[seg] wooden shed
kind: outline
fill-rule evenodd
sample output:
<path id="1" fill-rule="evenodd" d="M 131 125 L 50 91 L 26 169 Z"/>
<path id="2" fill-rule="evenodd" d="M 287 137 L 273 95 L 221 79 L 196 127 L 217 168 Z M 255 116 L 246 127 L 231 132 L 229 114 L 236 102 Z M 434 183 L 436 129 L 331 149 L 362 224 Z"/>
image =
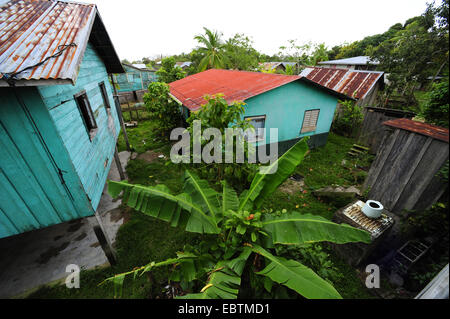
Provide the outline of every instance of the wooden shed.
<path id="1" fill-rule="evenodd" d="M 381 124 L 387 121 L 399 118 L 405 118 L 412 119 L 416 114 L 413 112 L 400 110 L 366 106 L 363 111 L 363 122 L 360 129 L 358 133 L 358 144 L 364 145 L 369 147 L 369 153 L 376 154 L 379 147 L 384 137 L 385 132 L 388 128 Z"/>
<path id="2" fill-rule="evenodd" d="M 0 6 L 0 94 L 1 98 L 0 113 L 0 146 L 2 150 L 0 158 L 0 238 L 6 237 L 95 214 L 115 152 L 120 125 L 108 74 L 124 72 L 122 66 L 95 5 L 61 1 L 38 0 L 34 1 L 12 0 Z"/>
<path id="3" fill-rule="evenodd" d="M 400 213 L 404 210 L 420 211 L 428 208 L 440 198 L 448 185 L 438 176 L 438 172 L 449 159 L 449 130 L 444 128 L 403 118 L 388 121 L 383 123 L 389 129 L 386 133 L 376 157 L 370 169 L 364 188 L 369 189 L 368 198 L 380 201 L 386 209 L 394 213 Z"/>

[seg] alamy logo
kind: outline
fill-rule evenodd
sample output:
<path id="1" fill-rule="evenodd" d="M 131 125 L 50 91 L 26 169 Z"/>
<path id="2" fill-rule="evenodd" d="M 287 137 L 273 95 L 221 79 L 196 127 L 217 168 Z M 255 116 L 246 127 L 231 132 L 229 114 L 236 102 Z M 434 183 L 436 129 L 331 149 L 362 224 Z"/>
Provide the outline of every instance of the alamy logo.
<path id="1" fill-rule="evenodd" d="M 170 135 L 170 140 L 179 140 L 172 147 L 170 154 L 171 161 L 174 163 L 191 163 L 191 137 L 192 139 L 192 163 L 199 163 L 203 162 L 208 164 L 213 163 L 244 163 L 245 159 L 245 153 L 243 140 L 247 139 L 247 159 L 248 163 L 257 163 L 265 164 L 269 163 L 269 165 L 260 167 L 260 174 L 272 174 L 277 171 L 278 147 L 278 128 L 270 128 L 269 141 L 269 153 L 267 156 L 267 143 L 263 143 L 256 148 L 253 142 L 256 142 L 255 136 L 265 136 L 266 130 L 263 128 L 254 129 L 250 128 L 244 131 L 240 128 L 225 128 L 225 140 L 219 128 L 207 128 L 202 131 L 200 119 L 193 122 L 193 136 L 184 128 L 177 128 L 173 129 Z M 208 141 L 202 148 L 202 141 Z M 236 138 L 237 143 L 233 143 Z M 233 148 L 236 144 L 236 149 Z"/>
<path id="2" fill-rule="evenodd" d="M 74 264 L 70 264 L 66 266 L 66 272 L 70 273 L 66 278 L 65 283 L 67 288 L 80 288 L 80 269 L 78 265 Z"/>
<path id="3" fill-rule="evenodd" d="M 378 265 L 372 264 L 368 264 L 370 265 L 367 265 L 365 270 L 368 275 L 367 275 L 365 283 L 367 288 L 380 288 L 380 270 Z"/>

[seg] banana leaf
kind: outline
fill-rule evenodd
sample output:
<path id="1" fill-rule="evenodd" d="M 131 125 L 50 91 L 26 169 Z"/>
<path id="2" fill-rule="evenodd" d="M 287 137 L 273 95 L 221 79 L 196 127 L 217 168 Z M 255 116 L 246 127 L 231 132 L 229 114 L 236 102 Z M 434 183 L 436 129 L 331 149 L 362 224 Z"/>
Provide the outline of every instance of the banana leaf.
<path id="1" fill-rule="evenodd" d="M 346 224 L 336 224 L 320 216 L 309 214 L 302 214 L 298 212 L 292 212 L 278 216 L 270 214 L 264 214 L 262 223 L 263 225 L 263 230 L 270 234 L 274 244 L 300 244 L 327 241 L 339 244 L 343 244 L 353 242 L 358 242 L 371 243 L 371 237 L 368 232 L 351 226 Z"/>
<path id="2" fill-rule="evenodd" d="M 194 293 L 176 297 L 176 299 L 236 299 L 238 294 L 241 281 L 240 275 L 237 274 L 227 265 L 228 261 L 221 261 L 217 263 L 215 268 L 210 275 L 206 285 L 204 287 L 200 293 Z"/>
<path id="3" fill-rule="evenodd" d="M 255 176 L 248 191 L 245 191 L 241 194 L 239 210 L 247 210 L 253 206 L 257 209 L 261 206 L 263 200 L 277 189 L 279 185 L 283 183 L 294 171 L 297 166 L 301 163 L 308 150 L 307 138 L 303 138 L 282 155 L 278 160 L 265 168 L 265 171 L 270 171 L 276 167 L 276 171 L 272 174 L 263 174 L 259 172 Z"/>
<path id="4" fill-rule="evenodd" d="M 186 231 L 200 233 L 207 233 L 216 234 L 220 232 L 216 221 L 213 216 L 206 214 L 201 207 L 194 203 L 192 198 L 186 193 L 182 193 L 178 195 L 172 195 L 169 189 L 164 185 L 146 186 L 130 184 L 125 181 L 119 182 L 108 180 L 108 192 L 113 198 L 117 198 L 123 190 L 123 198 L 127 205 L 143 213 L 170 223 L 171 226 L 185 226 Z"/>
<path id="5" fill-rule="evenodd" d="M 260 246 L 254 245 L 252 249 L 255 252 L 265 257 L 270 262 L 262 271 L 255 273 L 257 274 L 267 276 L 272 280 L 283 285 L 284 285 L 305 297 L 311 299 L 342 299 L 342 298 L 332 285 L 320 277 L 311 269 L 296 261 L 274 256 Z"/>

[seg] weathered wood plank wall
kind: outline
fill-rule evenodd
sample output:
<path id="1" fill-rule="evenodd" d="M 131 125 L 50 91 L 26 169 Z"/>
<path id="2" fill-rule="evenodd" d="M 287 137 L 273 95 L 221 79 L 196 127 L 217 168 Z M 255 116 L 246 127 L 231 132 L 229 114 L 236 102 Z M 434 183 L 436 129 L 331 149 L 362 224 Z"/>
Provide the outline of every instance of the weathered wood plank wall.
<path id="1" fill-rule="evenodd" d="M 399 118 L 408 118 L 410 119 L 415 116 L 415 113 L 407 111 L 374 107 L 365 107 L 363 111 L 363 115 L 364 117 L 363 122 L 359 131 L 357 139 L 359 144 L 369 147 L 369 153 L 376 154 L 379 147 L 384 137 L 385 132 L 387 128 L 382 123 L 389 120 Z"/>
<path id="2" fill-rule="evenodd" d="M 448 143 L 430 137 L 405 130 L 386 127 L 386 133 L 378 151 L 376 158 L 371 167 L 363 189 L 369 188 L 368 198 L 380 201 L 387 209 L 395 213 L 399 213 L 403 210 L 420 210 L 427 209 L 438 200 L 445 190 L 445 183 L 436 175 L 449 157 L 449 150 Z"/>
<path id="3" fill-rule="evenodd" d="M 94 210 L 97 208 L 106 179 L 113 157 L 115 146 L 120 129 L 120 125 L 115 106 L 107 109 L 104 104 L 99 84 L 104 81 L 110 105 L 114 106 L 112 90 L 104 64 L 93 47 L 89 44 L 85 52 L 83 60 L 80 66 L 79 76 L 75 85 L 60 85 L 39 87 L 40 93 L 47 107 L 75 167 Z M 99 129 L 91 142 L 73 95 L 84 90 L 86 92 Z"/>

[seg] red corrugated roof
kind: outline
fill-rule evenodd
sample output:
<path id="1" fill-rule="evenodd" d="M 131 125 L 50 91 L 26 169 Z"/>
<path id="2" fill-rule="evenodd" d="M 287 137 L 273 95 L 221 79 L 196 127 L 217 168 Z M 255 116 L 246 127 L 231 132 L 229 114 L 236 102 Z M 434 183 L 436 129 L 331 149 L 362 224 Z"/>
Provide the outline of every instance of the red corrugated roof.
<path id="1" fill-rule="evenodd" d="M 383 72 L 375 71 L 353 70 L 339 68 L 309 67 L 299 74 L 316 83 L 343 94 L 356 99 L 361 99 L 365 98 L 377 81 L 383 76 Z"/>
<path id="2" fill-rule="evenodd" d="M 405 130 L 431 137 L 445 142 L 449 143 L 449 129 L 429 124 L 411 120 L 404 118 L 399 118 L 401 119 L 390 120 L 383 123 L 385 125 Z"/>
<path id="3" fill-rule="evenodd" d="M 299 79 L 302 77 L 294 75 L 290 76 L 286 75 L 262 73 L 256 72 L 227 70 L 215 69 L 210 69 L 173 82 L 169 84 L 171 94 L 177 98 L 182 104 L 192 110 L 198 109 L 205 102 L 203 95 L 212 95 L 223 92 L 225 100 L 229 103 L 236 101 L 243 101 L 249 98 L 260 94 Z"/>

